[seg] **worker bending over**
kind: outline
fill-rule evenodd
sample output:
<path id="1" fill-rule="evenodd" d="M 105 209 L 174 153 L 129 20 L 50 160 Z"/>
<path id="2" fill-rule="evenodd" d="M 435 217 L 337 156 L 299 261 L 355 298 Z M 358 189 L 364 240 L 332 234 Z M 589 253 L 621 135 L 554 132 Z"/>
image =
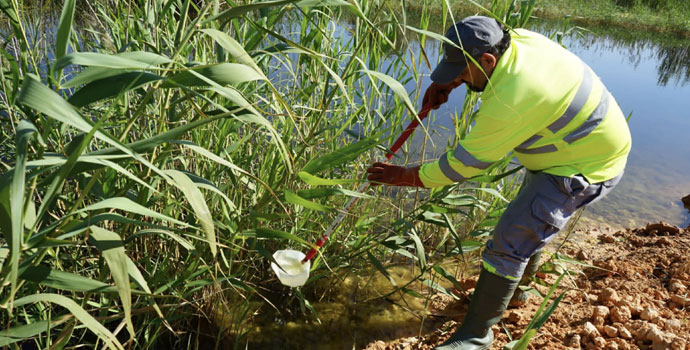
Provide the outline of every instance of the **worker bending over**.
<path id="1" fill-rule="evenodd" d="M 481 92 L 482 104 L 476 113 L 475 124 L 465 139 L 459 140 L 457 148 L 444 154 L 437 161 L 407 168 L 384 163 L 374 163 L 367 171 L 371 183 L 399 186 L 437 187 L 459 182 L 480 174 L 511 151 L 527 170 L 521 190 L 502 215 L 482 254 L 482 269 L 463 323 L 447 342 L 435 349 L 442 350 L 464 350 L 489 349 L 493 340 L 491 326 L 498 322 L 511 300 L 518 305 L 528 297 L 517 285 L 527 284 L 538 268 L 540 251 L 566 223 L 578 208 L 595 202 L 607 194 L 620 181 L 631 145 L 631 138 L 625 118 L 614 98 L 591 69 L 576 56 L 542 35 L 523 29 L 507 30 L 495 19 L 473 15 L 464 19 L 449 28 L 445 37 L 463 49 L 444 43 L 444 57 L 431 75 L 432 83 L 424 98 L 424 105 L 431 104 L 435 109 L 446 102 L 452 89 L 464 83 L 470 90 Z"/>

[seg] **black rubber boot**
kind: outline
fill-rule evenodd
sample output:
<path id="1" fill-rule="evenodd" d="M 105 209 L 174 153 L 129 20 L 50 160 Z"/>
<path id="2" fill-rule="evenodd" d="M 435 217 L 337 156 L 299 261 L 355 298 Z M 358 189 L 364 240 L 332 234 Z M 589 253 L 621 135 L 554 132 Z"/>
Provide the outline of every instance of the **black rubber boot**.
<path id="1" fill-rule="evenodd" d="M 532 255 L 528 263 L 521 279 L 509 303 L 509 306 L 514 307 L 518 307 L 522 306 L 527 302 L 529 298 L 529 294 L 521 289 L 522 286 L 526 287 L 530 285 L 532 277 L 535 275 L 539 267 L 542 250 Z"/>
<path id="2" fill-rule="evenodd" d="M 451 338 L 442 345 L 435 348 L 435 350 L 489 350 L 494 338 L 490 328 L 500 320 L 519 281 L 505 278 L 482 269 L 466 315 L 462 324 Z"/>

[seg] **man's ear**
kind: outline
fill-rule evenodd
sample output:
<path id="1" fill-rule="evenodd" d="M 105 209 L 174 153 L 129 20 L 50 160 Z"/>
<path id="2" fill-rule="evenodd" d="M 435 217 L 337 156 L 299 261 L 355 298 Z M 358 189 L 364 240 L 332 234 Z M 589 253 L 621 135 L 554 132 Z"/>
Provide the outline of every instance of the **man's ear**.
<path id="1" fill-rule="evenodd" d="M 493 54 L 487 53 L 483 53 L 480 58 L 480 63 L 484 69 L 484 70 L 489 71 L 493 70 L 497 63 L 497 58 Z"/>

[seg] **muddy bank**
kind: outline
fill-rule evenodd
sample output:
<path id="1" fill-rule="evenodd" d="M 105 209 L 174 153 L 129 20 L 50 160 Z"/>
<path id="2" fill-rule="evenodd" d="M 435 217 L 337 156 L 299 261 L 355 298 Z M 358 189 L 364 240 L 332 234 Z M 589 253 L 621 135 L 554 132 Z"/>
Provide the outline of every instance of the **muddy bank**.
<path id="1" fill-rule="evenodd" d="M 563 266 L 574 274 L 564 280 L 554 296 L 566 291 L 565 296 L 557 309 L 531 342 L 528 349 L 666 349 L 681 350 L 690 349 L 690 235 L 690 227 L 684 229 L 659 222 L 642 228 L 617 231 L 595 230 L 578 233 L 586 239 L 566 244 L 560 252 L 582 264 L 567 263 Z M 366 346 L 365 350 L 404 349 L 431 349 L 449 337 L 462 319 L 467 308 L 466 298 L 459 301 L 443 295 L 433 297 L 433 313 L 437 319 L 445 322 L 441 328 L 435 331 L 388 341 L 375 341 Z M 543 298 L 532 297 L 526 305 L 518 308 L 509 308 L 501 322 L 492 328 L 496 338 L 493 348 L 500 349 L 512 339 L 520 337 L 537 310 Z M 534 288 L 544 295 L 557 276 L 541 272 L 538 276 L 543 284 Z M 474 281 L 470 279 L 464 282 L 471 288 Z"/>

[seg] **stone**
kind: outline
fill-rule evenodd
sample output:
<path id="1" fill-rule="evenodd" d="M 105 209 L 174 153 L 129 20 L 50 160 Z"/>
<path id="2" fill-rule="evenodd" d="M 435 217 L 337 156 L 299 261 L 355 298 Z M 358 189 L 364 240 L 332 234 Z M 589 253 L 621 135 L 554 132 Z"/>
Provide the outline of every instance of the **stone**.
<path id="1" fill-rule="evenodd" d="M 584 325 L 584 335 L 593 338 L 600 336 L 600 334 L 596 327 L 590 322 L 586 322 Z"/>
<path id="2" fill-rule="evenodd" d="M 669 286 L 668 288 L 670 292 L 678 294 L 684 294 L 687 288 L 682 282 L 676 279 L 671 279 L 669 282 Z"/>
<path id="3" fill-rule="evenodd" d="M 606 234 L 602 234 L 597 237 L 604 243 L 613 243 L 615 242 L 615 238 L 613 236 Z"/>
<path id="4" fill-rule="evenodd" d="M 631 319 L 632 315 L 630 309 L 626 306 L 617 306 L 613 308 L 612 307 L 610 317 L 613 322 L 617 322 L 624 323 Z"/>
<path id="5" fill-rule="evenodd" d="M 568 341 L 566 345 L 569 348 L 580 349 L 581 347 L 581 336 L 578 334 L 574 334 Z"/>
<path id="6" fill-rule="evenodd" d="M 610 313 L 610 309 L 606 306 L 600 305 L 599 306 L 595 306 L 592 314 L 592 318 L 598 317 L 607 318 Z"/>
<path id="7" fill-rule="evenodd" d="M 646 335 L 646 339 L 653 342 L 654 343 L 666 343 L 666 340 L 667 336 L 663 331 L 659 330 L 657 326 L 653 324 L 651 324 L 648 330 Z"/>
<path id="8" fill-rule="evenodd" d="M 674 235 L 680 233 L 680 229 L 679 227 L 662 222 L 658 222 L 660 223 L 651 224 L 653 223 L 648 224 L 644 230 L 648 234 L 656 231 L 659 234 L 669 234 Z"/>
<path id="9" fill-rule="evenodd" d="M 521 316 L 518 312 L 514 311 L 511 311 L 508 315 L 508 322 L 511 323 L 517 323 L 521 320 Z"/>
<path id="10" fill-rule="evenodd" d="M 600 316 L 597 316 L 592 318 L 592 322 L 595 326 L 600 327 L 598 326 L 602 326 L 605 324 L 605 320 L 604 318 Z"/>
<path id="11" fill-rule="evenodd" d="M 607 341 L 606 348 L 608 350 L 619 350 L 619 347 L 617 343 L 612 341 L 608 342 Z"/>
<path id="12" fill-rule="evenodd" d="M 669 246 L 673 245 L 673 240 L 670 238 L 665 236 L 660 238 L 654 243 L 658 246 Z"/>
<path id="13" fill-rule="evenodd" d="M 680 320 L 673 318 L 672 319 L 668 319 L 664 321 L 664 328 L 667 330 L 672 330 L 677 329 L 681 327 L 681 323 Z"/>
<path id="14" fill-rule="evenodd" d="M 585 261 L 589 260 L 589 256 L 584 250 L 580 250 L 577 254 L 576 258 L 581 261 Z"/>
<path id="15" fill-rule="evenodd" d="M 690 299 L 679 295 L 673 294 L 670 297 L 671 301 L 675 303 L 679 306 L 681 307 L 690 306 Z"/>
<path id="16" fill-rule="evenodd" d="M 659 312 L 655 309 L 650 307 L 645 307 L 642 311 L 640 315 L 640 318 L 644 320 L 652 321 L 656 320 L 659 316 Z"/>
<path id="17" fill-rule="evenodd" d="M 608 337 L 613 338 L 617 337 L 618 335 L 618 330 L 617 328 L 612 326 L 607 325 L 605 326 L 604 327 L 604 332 Z"/>
<path id="18" fill-rule="evenodd" d="M 669 347 L 666 343 L 660 342 L 656 342 L 652 344 L 652 350 L 668 350 L 669 348 Z"/>
<path id="19" fill-rule="evenodd" d="M 606 345 L 606 341 L 603 337 L 599 336 L 592 339 L 592 343 L 598 348 L 596 349 L 604 349 L 604 348 Z"/>
<path id="20" fill-rule="evenodd" d="M 615 326 L 617 330 L 620 337 L 624 339 L 632 339 L 632 335 L 628 329 L 626 328 L 624 324 L 620 323 L 614 323 L 614 328 Z"/>
<path id="21" fill-rule="evenodd" d="M 686 350 L 687 345 L 687 341 L 685 339 L 678 337 L 677 337 L 673 339 L 671 343 L 671 349 L 674 350 Z"/>
<path id="22" fill-rule="evenodd" d="M 617 292 L 612 288 L 604 288 L 599 295 L 598 301 L 602 303 L 610 303 L 615 305 L 616 304 L 621 300 Z"/>
<path id="23" fill-rule="evenodd" d="M 633 330 L 632 331 L 632 334 L 636 340 L 642 341 L 646 341 L 647 339 L 647 333 L 648 333 L 650 329 L 650 325 L 648 322 L 639 320 L 641 321 L 637 322 L 634 322 L 629 325 L 629 329 Z"/>

